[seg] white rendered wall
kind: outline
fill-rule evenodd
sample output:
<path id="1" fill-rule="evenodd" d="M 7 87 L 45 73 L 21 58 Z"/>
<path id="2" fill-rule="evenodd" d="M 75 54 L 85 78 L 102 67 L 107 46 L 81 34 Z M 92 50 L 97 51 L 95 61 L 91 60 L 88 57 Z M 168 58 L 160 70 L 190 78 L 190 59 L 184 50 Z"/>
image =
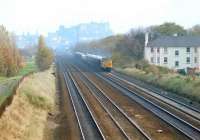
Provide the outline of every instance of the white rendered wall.
<path id="1" fill-rule="evenodd" d="M 193 68 L 200 68 L 200 47 L 197 48 L 197 52 L 195 52 L 195 47 L 190 47 L 190 53 L 187 53 L 186 51 L 186 47 L 168 47 L 167 50 L 168 53 L 164 53 L 164 47 L 159 47 L 160 49 L 160 53 L 157 52 L 157 48 L 154 48 L 154 52 L 152 54 L 150 47 L 145 47 L 145 51 L 144 56 L 145 60 L 146 60 L 151 64 L 159 65 L 162 66 L 167 67 L 171 69 L 184 69 L 188 67 Z M 165 64 L 164 61 L 164 57 L 167 57 L 168 59 L 168 63 Z M 190 57 L 190 62 L 189 65 L 186 61 L 187 57 Z M 179 61 L 179 67 L 175 66 L 175 61 Z M 179 51 L 179 55 L 177 56 L 175 55 L 175 51 L 177 50 Z M 161 58 L 160 59 L 160 63 L 157 62 L 157 57 Z M 152 64 L 151 60 L 151 57 L 153 57 L 154 61 Z M 197 63 L 195 63 L 195 57 L 197 57 Z"/>

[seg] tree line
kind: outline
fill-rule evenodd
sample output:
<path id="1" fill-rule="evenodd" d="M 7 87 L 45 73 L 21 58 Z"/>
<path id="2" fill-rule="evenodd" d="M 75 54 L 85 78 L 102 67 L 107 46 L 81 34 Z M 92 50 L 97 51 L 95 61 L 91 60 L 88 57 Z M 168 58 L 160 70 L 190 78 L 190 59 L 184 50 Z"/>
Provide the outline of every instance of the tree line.
<path id="1" fill-rule="evenodd" d="M 200 35 L 200 25 L 196 25 L 189 29 L 184 29 L 184 27 L 175 23 L 171 22 L 167 22 L 160 25 L 156 25 L 145 28 L 141 28 L 133 29 L 129 32 L 125 34 L 117 35 L 110 36 L 103 39 L 98 40 L 89 42 L 87 43 L 80 43 L 75 47 L 75 51 L 79 51 L 77 50 L 88 52 L 88 51 L 93 52 L 90 50 L 97 50 L 94 48 L 101 48 L 101 49 L 109 51 L 112 55 L 112 57 L 114 64 L 118 65 L 131 64 L 128 62 L 139 61 L 143 61 L 144 56 L 144 52 L 145 34 L 147 31 L 150 35 L 150 39 L 154 39 L 160 36 L 172 36 L 176 34 L 178 36 L 188 35 L 192 36 L 196 35 Z"/>
<path id="2" fill-rule="evenodd" d="M 0 28 L 0 75 L 3 76 L 12 76 L 16 74 L 21 69 L 23 65 L 23 59 L 19 52 L 19 51 L 16 46 L 14 35 L 8 32 L 5 27 L 1 25 Z"/>
<path id="3" fill-rule="evenodd" d="M 2 25 L 0 25 L 0 76 L 4 76 L 8 77 L 16 75 L 19 71 L 25 64 L 24 56 L 20 53 L 23 52 L 19 50 L 16 45 L 15 37 L 12 33 L 8 32 L 6 28 Z M 31 51 L 34 50 L 35 60 L 35 61 L 39 71 L 40 69 L 41 71 L 45 70 L 49 68 L 53 61 L 53 51 L 46 45 L 45 40 L 43 36 L 40 36 L 38 40 L 38 44 L 34 47 L 37 49 L 33 49 L 29 48 Z"/>

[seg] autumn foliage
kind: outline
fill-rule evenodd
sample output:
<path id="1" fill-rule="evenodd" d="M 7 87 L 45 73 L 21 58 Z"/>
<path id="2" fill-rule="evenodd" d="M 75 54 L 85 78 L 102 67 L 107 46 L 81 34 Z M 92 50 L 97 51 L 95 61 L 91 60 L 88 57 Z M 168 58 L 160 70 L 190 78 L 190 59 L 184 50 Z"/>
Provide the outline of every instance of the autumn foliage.
<path id="1" fill-rule="evenodd" d="M 20 54 L 18 49 L 17 49 L 13 35 L 8 32 L 4 26 L 0 26 L 0 75 L 3 76 L 12 76 L 18 73 L 20 69 L 21 68 L 23 63 L 22 62 L 22 58 Z"/>
<path id="2" fill-rule="evenodd" d="M 36 54 L 36 63 L 39 69 L 40 70 L 42 71 L 48 69 L 51 65 L 53 61 L 53 51 L 49 48 L 46 46 L 45 41 L 43 36 L 41 36 L 39 37 L 38 46 L 38 50 Z"/>

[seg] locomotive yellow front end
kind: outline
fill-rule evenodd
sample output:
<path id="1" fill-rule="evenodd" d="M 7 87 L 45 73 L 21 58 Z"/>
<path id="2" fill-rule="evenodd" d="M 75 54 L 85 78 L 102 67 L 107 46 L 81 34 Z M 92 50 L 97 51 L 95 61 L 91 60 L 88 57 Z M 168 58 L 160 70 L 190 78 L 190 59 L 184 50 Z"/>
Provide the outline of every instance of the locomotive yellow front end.
<path id="1" fill-rule="evenodd" d="M 112 69 L 112 59 L 110 58 L 102 58 L 101 63 L 101 69 L 102 67 L 105 71 L 109 71 L 109 73 Z"/>

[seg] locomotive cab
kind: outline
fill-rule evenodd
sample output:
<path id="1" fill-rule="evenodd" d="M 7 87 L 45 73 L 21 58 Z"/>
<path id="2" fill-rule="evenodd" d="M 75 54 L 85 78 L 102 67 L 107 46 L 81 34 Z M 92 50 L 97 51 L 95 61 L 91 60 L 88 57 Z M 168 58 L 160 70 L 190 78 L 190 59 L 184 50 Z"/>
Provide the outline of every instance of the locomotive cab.
<path id="1" fill-rule="evenodd" d="M 112 62 L 111 58 L 102 58 L 101 61 L 101 68 L 106 71 L 110 72 L 112 68 Z"/>

